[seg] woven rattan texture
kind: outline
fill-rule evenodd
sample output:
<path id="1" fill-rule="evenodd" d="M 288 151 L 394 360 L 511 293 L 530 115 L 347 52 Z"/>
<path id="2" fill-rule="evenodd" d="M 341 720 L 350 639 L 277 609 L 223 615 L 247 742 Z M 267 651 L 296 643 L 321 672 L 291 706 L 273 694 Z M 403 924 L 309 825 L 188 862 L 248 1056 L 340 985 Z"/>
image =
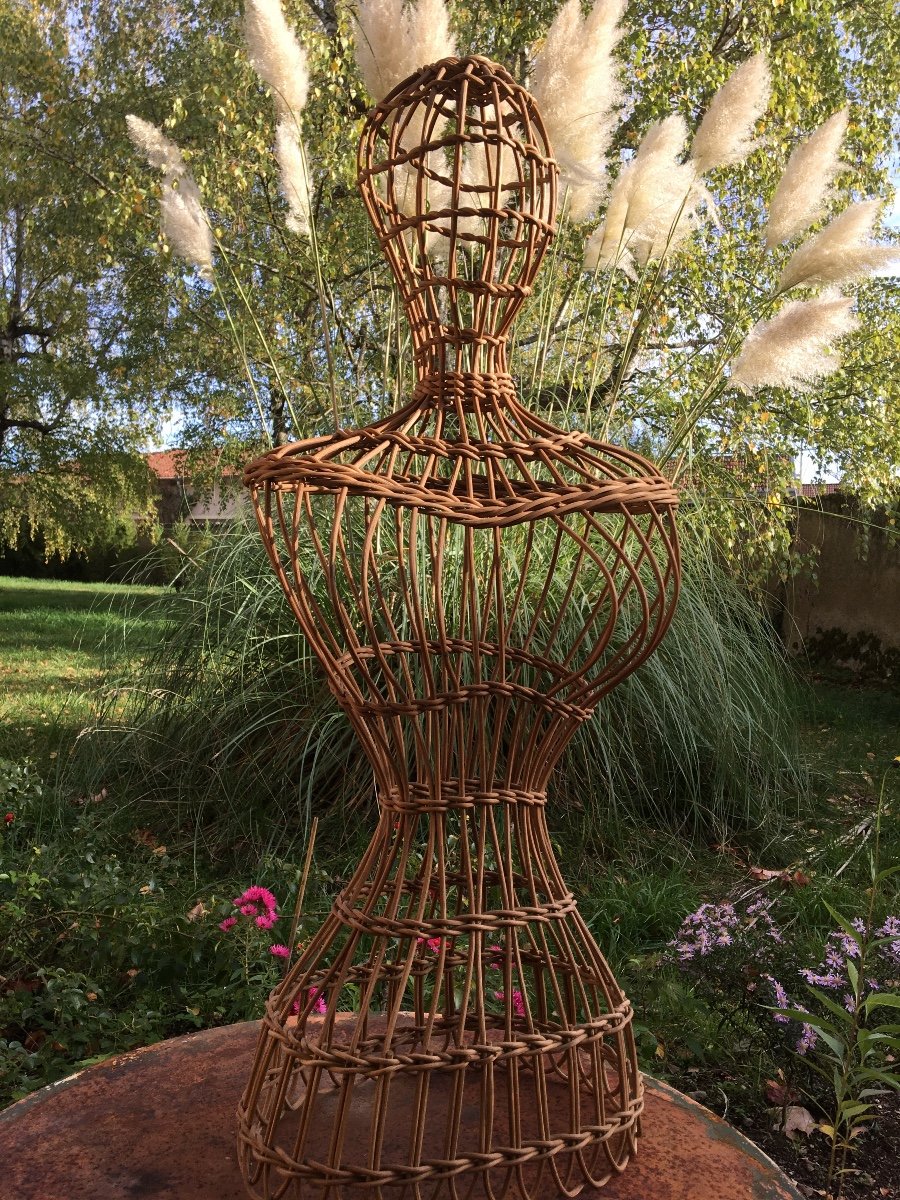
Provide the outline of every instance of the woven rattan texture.
<path id="1" fill-rule="evenodd" d="M 561 431 L 521 406 L 506 364 L 506 338 L 553 234 L 557 171 L 534 100 L 499 66 L 475 57 L 436 63 L 400 86 L 369 114 L 359 149 L 362 196 L 403 298 L 412 333 L 418 381 L 408 405 L 371 425 L 279 448 L 251 465 L 246 474 L 269 557 L 300 624 L 372 765 L 381 811 L 372 843 L 321 929 L 268 1001 L 254 1069 L 240 1108 L 240 1155 L 250 1192 L 261 1198 L 365 1192 L 376 1197 L 545 1197 L 595 1188 L 624 1167 L 634 1151 L 643 1101 L 628 1006 L 555 864 L 544 803 L 551 772 L 574 732 L 606 693 L 652 652 L 672 618 L 679 572 L 672 486 L 647 461 L 576 431 Z M 340 1010 L 357 1013 L 350 1032 L 333 1024 Z M 316 1034 L 306 1031 L 311 1011 L 327 1013 Z"/>

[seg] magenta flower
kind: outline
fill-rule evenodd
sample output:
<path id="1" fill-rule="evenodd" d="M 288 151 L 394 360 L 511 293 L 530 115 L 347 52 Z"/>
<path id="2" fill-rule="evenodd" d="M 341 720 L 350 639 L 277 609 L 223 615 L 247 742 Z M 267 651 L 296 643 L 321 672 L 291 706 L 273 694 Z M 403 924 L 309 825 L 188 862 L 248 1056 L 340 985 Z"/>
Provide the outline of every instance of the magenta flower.
<path id="1" fill-rule="evenodd" d="M 523 992 L 518 989 L 514 989 L 511 997 L 513 1010 L 516 1015 L 521 1016 L 525 1016 L 525 1002 Z M 501 1002 L 505 1002 L 505 991 L 499 990 L 494 993 L 496 999 Z"/>
<path id="2" fill-rule="evenodd" d="M 323 996 L 316 988 L 309 988 L 309 997 L 315 999 L 311 1010 L 322 1015 L 327 1012 L 327 1005 Z"/>
<path id="3" fill-rule="evenodd" d="M 273 911 L 277 909 L 277 901 L 274 895 L 270 890 L 260 886 L 255 885 L 248 887 L 236 903 L 253 903 L 261 905 L 266 908 Z"/>
<path id="4" fill-rule="evenodd" d="M 307 1002 L 313 1001 L 311 1011 L 320 1014 L 325 1014 L 327 1011 L 327 1005 L 322 993 L 316 988 L 312 987 L 308 989 L 307 998 Z M 301 1010 L 301 1001 L 298 996 L 292 1003 L 291 1010 L 291 1015 L 298 1015 Z"/>
<path id="5" fill-rule="evenodd" d="M 269 947 L 270 953 L 274 956 L 286 959 L 290 957 L 291 951 L 286 945 L 276 943 Z"/>
<path id="6" fill-rule="evenodd" d="M 234 899 L 233 904 L 245 916 L 254 918 L 258 928 L 270 929 L 278 919 L 277 906 L 277 901 L 273 893 L 269 889 L 255 885 L 246 889 L 242 895 Z"/>
<path id="7" fill-rule="evenodd" d="M 237 924 L 237 917 L 229 916 L 219 923 L 219 929 L 224 932 L 229 931 L 233 926 Z"/>

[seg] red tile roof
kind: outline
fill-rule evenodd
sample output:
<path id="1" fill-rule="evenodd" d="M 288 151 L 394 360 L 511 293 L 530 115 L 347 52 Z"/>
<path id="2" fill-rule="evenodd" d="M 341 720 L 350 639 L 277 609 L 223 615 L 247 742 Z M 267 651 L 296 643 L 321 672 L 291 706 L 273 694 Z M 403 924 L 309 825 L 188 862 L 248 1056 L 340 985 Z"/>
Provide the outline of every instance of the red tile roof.
<path id="1" fill-rule="evenodd" d="M 144 457 L 147 464 L 151 471 L 161 480 L 185 480 L 186 476 L 187 451 L 176 448 L 174 449 L 146 453 Z M 219 472 L 221 479 L 229 479 L 240 476 L 241 472 L 231 467 L 225 467 Z"/>
<path id="2" fill-rule="evenodd" d="M 820 484 L 810 483 L 804 483 L 800 485 L 800 492 L 804 498 L 815 498 L 824 495 L 829 495 L 838 492 L 841 488 L 841 484 L 832 482 Z"/>
<path id="3" fill-rule="evenodd" d="M 183 477 L 184 471 L 185 452 L 177 449 L 146 453 L 145 459 L 150 470 L 160 479 L 178 479 Z"/>

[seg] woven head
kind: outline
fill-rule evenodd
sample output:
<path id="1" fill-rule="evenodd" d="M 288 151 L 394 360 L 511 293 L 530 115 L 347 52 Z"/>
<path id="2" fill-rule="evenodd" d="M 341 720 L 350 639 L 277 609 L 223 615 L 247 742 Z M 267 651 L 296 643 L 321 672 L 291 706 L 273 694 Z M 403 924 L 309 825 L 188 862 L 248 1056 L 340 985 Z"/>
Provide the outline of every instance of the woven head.
<path id="1" fill-rule="evenodd" d="M 540 261 L 554 233 L 557 171 L 534 100 L 502 67 L 481 57 L 441 60 L 398 86 L 369 114 L 359 146 L 359 185 L 372 222 L 399 285 L 412 333 L 419 377 L 447 371 L 486 373 L 505 370 L 505 343 L 513 318 L 530 292 Z"/>

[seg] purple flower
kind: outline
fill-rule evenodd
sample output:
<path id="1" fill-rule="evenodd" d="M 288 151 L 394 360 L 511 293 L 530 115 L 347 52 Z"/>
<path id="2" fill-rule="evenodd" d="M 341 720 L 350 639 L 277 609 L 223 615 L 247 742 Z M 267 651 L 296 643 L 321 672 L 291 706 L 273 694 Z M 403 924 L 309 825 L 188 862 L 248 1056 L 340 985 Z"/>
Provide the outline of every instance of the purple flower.
<path id="1" fill-rule="evenodd" d="M 788 995 L 782 984 L 771 975 L 767 974 L 763 976 L 772 986 L 775 996 L 776 1005 L 778 1008 L 787 1009 L 791 1007 Z M 775 1013 L 773 1019 L 780 1024 L 787 1025 L 790 1019 L 781 1013 Z"/>
<path id="2" fill-rule="evenodd" d="M 826 974 L 821 974 L 809 969 L 801 969 L 799 972 L 800 976 L 811 986 L 815 986 L 832 989 L 838 988 L 845 985 L 846 982 L 843 976 L 833 972 Z"/>
<path id="3" fill-rule="evenodd" d="M 810 1050 L 814 1048 L 818 1040 L 818 1034 L 814 1027 L 808 1023 L 804 1023 L 801 1035 L 796 1044 L 796 1052 L 801 1055 L 805 1055 Z"/>
<path id="4" fill-rule="evenodd" d="M 880 928 L 875 931 L 876 938 L 891 938 L 896 939 L 886 945 L 882 945 L 879 949 L 882 956 L 895 966 L 900 966 L 900 917 L 890 916 Z"/>

